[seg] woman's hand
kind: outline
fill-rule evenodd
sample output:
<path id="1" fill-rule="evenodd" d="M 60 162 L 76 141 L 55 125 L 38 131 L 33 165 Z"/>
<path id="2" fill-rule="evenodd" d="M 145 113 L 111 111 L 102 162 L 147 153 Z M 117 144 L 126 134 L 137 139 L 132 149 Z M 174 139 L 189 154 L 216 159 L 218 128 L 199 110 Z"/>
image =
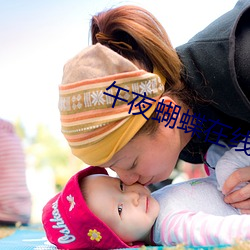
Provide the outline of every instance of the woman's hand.
<path id="1" fill-rule="evenodd" d="M 248 214 L 250 214 L 250 165 L 249 167 L 241 168 L 232 173 L 225 182 L 222 190 L 225 195 L 224 201 L 227 203 L 231 204 L 232 206 L 241 210 L 241 213 Z M 233 188 L 243 183 L 247 184 L 243 186 L 243 187 L 232 192 Z"/>

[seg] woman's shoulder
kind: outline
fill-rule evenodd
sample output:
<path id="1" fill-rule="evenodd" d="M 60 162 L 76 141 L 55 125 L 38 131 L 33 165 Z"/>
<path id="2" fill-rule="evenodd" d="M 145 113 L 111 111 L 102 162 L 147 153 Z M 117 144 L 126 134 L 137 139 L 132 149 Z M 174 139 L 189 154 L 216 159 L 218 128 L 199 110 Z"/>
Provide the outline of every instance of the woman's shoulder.
<path id="1" fill-rule="evenodd" d="M 240 22 L 242 15 L 250 10 L 250 0 L 242 0 L 237 2 L 236 6 L 234 8 L 217 19 L 196 35 L 187 43 L 176 48 L 178 54 L 184 66 L 183 67 L 182 76 L 184 81 L 188 85 L 200 95 L 203 100 L 211 101 L 213 107 L 221 112 L 230 116 L 250 123 L 250 102 L 240 85 L 237 78 L 235 66 L 235 31 L 242 22 Z M 247 19 L 247 24 L 250 28 L 250 19 Z"/>

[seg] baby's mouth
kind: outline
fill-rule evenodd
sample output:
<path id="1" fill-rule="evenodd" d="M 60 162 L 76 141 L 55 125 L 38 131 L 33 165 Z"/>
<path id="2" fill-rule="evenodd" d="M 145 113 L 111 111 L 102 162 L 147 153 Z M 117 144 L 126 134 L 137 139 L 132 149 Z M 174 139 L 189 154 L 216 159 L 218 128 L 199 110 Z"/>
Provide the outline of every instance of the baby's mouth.
<path id="1" fill-rule="evenodd" d="M 146 207 L 145 205 L 146 208 L 145 210 L 147 214 L 148 211 L 149 203 L 149 200 L 147 196 L 146 197 Z"/>

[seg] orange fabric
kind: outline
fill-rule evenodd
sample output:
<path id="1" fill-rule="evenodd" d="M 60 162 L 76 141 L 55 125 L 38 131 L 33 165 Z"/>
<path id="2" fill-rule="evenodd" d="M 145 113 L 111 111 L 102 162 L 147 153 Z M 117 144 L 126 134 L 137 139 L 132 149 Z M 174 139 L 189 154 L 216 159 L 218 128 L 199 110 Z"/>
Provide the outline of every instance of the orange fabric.
<path id="1" fill-rule="evenodd" d="M 159 99 L 164 91 L 164 87 L 165 79 L 159 74 L 150 73 L 139 69 L 131 62 L 108 48 L 100 44 L 96 44 L 85 49 L 73 58 L 65 65 L 62 83 L 59 87 L 59 107 L 61 118 L 62 132 L 67 140 L 74 154 L 86 163 L 90 165 L 98 165 L 103 163 L 109 159 L 119 150 L 130 141 L 147 120 L 142 114 L 138 115 L 133 114 L 148 109 L 145 113 L 145 117 L 149 118 L 153 112 Z M 122 100 L 116 99 L 118 94 Z M 138 104 L 143 101 L 143 105 Z"/>

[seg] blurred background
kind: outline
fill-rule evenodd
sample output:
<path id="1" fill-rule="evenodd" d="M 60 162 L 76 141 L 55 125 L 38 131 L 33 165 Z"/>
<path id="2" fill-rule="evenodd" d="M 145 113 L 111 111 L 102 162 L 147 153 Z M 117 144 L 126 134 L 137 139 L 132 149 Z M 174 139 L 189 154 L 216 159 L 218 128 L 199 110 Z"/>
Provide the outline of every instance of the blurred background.
<path id="1" fill-rule="evenodd" d="M 26 158 L 26 164 L 27 184 L 32 196 L 32 209 L 31 222 L 40 222 L 41 210 L 50 197 L 60 190 L 71 175 L 85 166 L 82 162 L 72 155 L 66 142 L 60 131 L 60 123 L 58 106 L 58 86 L 61 82 L 63 66 L 67 61 L 85 47 L 91 44 L 89 37 L 89 24 L 91 16 L 105 9 L 121 5 L 130 4 L 138 5 L 148 10 L 155 15 L 165 28 L 174 47 L 183 44 L 196 33 L 205 27 L 216 18 L 233 7 L 237 1 L 233 0 L 153 0 L 118 1 L 114 0 L 45 0 L 41 1 L 23 0 L 14 0 L 4 1 L 0 0 L 0 118 L 5 119 L 14 124 L 16 131 L 22 142 Z M 179 169 L 184 169 L 186 173 L 176 176 L 181 180 L 192 177 L 197 177 L 203 174 L 202 170 L 194 166 L 185 166 L 181 163 Z"/>

